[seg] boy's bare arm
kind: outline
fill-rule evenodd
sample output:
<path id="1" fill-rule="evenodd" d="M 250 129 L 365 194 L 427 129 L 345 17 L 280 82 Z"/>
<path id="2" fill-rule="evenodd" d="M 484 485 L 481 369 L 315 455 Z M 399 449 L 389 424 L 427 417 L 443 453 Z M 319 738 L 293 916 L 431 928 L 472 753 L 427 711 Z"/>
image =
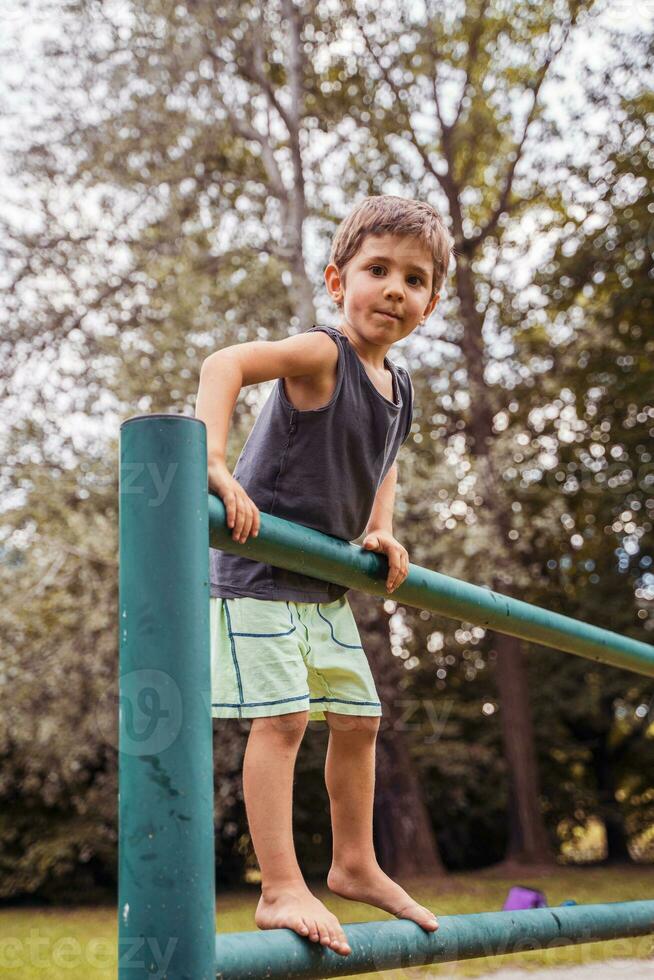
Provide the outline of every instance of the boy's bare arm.
<path id="1" fill-rule="evenodd" d="M 393 534 L 393 515 L 398 471 L 397 462 L 394 462 L 388 471 L 376 494 L 372 510 L 365 531 L 366 535 L 372 531 L 385 530 Z"/>
<path id="2" fill-rule="evenodd" d="M 388 567 L 386 587 L 389 593 L 399 587 L 409 574 L 409 557 L 406 548 L 394 538 L 392 525 L 394 502 L 397 479 L 397 463 L 394 462 L 377 492 L 370 517 L 366 528 L 362 548 L 385 552 L 388 562 Z"/>
<path id="3" fill-rule="evenodd" d="M 210 355 L 202 364 L 196 407 L 196 417 L 205 423 L 207 430 L 207 446 L 209 487 L 222 498 L 226 508 L 228 526 L 234 528 L 232 537 L 242 543 L 251 533 L 257 535 L 260 522 L 258 508 L 230 473 L 225 462 L 229 426 L 240 389 L 248 385 L 282 377 L 314 377 L 327 370 L 335 370 L 338 354 L 336 346 L 326 333 L 316 332 L 309 334 L 301 334 L 278 341 L 256 341 L 224 348 Z"/>
<path id="4" fill-rule="evenodd" d="M 301 334 L 278 341 L 255 341 L 232 346 L 219 350 L 207 357 L 202 365 L 195 415 L 207 425 L 208 457 L 210 462 L 215 459 L 225 459 L 229 426 L 238 395 L 241 387 L 283 377 L 309 377 L 335 368 L 338 356 L 337 346 L 325 333 Z"/>

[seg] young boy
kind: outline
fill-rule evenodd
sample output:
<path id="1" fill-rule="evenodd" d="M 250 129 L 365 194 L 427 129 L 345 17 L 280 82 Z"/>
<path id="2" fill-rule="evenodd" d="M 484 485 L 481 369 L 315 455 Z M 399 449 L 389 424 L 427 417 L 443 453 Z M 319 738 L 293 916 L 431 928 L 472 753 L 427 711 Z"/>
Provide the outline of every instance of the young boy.
<path id="1" fill-rule="evenodd" d="M 350 541 L 367 532 L 362 546 L 388 556 L 388 593 L 397 588 L 408 575 L 408 553 L 391 533 L 398 450 L 411 431 L 413 391 L 408 373 L 385 356 L 392 346 L 413 332 L 434 310 L 447 269 L 453 242 L 438 213 L 428 204 L 391 196 L 367 197 L 338 227 L 325 276 L 326 287 L 341 312 L 338 328 L 319 326 L 276 342 L 250 342 L 216 351 L 202 365 L 196 413 L 207 425 L 209 488 L 223 499 L 233 539 L 242 543 L 259 532 L 260 510 Z M 292 798 L 295 761 L 308 719 L 326 720 L 330 730 L 325 772 L 333 831 L 333 857 L 327 884 L 337 895 L 369 903 L 431 931 L 439 928 L 436 918 L 382 871 L 374 853 L 372 829 L 376 737 L 382 708 L 343 587 L 211 548 L 212 717 L 252 718 L 243 769 L 243 787 L 249 826 L 261 873 L 262 893 L 254 919 L 259 929 L 286 927 L 345 956 L 351 951 L 338 919 L 308 890 L 297 861 L 292 836 Z M 278 378 L 254 425 L 231 476 L 225 462 L 228 426 L 241 387 Z"/>

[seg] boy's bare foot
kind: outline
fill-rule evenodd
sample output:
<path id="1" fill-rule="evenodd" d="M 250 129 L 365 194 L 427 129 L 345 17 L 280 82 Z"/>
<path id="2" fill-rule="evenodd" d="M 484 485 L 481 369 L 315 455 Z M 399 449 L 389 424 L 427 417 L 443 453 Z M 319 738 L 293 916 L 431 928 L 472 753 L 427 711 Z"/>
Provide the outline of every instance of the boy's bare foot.
<path id="1" fill-rule="evenodd" d="M 315 897 L 305 885 L 299 884 L 295 886 L 290 885 L 284 888 L 266 890 L 266 894 L 261 896 L 255 915 L 255 923 L 260 929 L 289 928 L 295 931 L 300 935 L 327 946 L 340 955 L 348 956 L 351 950 L 344 932 L 336 916 L 331 913 L 320 900 Z"/>
<path id="2" fill-rule="evenodd" d="M 328 888 L 334 893 L 351 900 L 364 902 L 389 912 L 399 918 L 409 918 L 428 931 L 435 931 L 438 927 L 438 920 L 431 911 L 415 902 L 404 889 L 383 872 L 379 865 L 353 869 L 346 869 L 333 864 L 327 879 Z"/>

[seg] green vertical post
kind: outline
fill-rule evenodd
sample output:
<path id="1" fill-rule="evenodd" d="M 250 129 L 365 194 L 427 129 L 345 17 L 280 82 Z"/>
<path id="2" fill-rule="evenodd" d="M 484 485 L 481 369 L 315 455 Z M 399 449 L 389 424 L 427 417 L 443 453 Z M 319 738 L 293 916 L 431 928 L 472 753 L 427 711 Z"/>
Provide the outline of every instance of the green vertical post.
<path id="1" fill-rule="evenodd" d="M 120 578 L 119 843 L 119 979 L 213 980 L 215 976 L 215 906 L 212 724 L 210 710 L 209 595 L 206 429 L 202 422 L 185 416 L 154 415 L 129 418 L 121 427 L 120 476 Z"/>

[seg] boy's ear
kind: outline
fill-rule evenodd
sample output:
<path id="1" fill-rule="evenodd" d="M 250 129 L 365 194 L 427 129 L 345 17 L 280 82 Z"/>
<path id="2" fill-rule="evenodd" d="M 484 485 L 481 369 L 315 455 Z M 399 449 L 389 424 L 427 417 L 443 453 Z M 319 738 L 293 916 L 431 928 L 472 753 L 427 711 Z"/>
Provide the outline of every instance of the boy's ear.
<path id="1" fill-rule="evenodd" d="M 440 293 L 437 293 L 430 301 L 425 310 L 421 319 L 421 322 L 423 322 L 430 316 L 434 309 L 440 297 Z"/>
<path id="2" fill-rule="evenodd" d="M 325 269 L 324 277 L 327 289 L 330 295 L 335 302 L 339 302 L 343 297 L 343 283 L 339 271 L 335 264 L 331 263 Z"/>

